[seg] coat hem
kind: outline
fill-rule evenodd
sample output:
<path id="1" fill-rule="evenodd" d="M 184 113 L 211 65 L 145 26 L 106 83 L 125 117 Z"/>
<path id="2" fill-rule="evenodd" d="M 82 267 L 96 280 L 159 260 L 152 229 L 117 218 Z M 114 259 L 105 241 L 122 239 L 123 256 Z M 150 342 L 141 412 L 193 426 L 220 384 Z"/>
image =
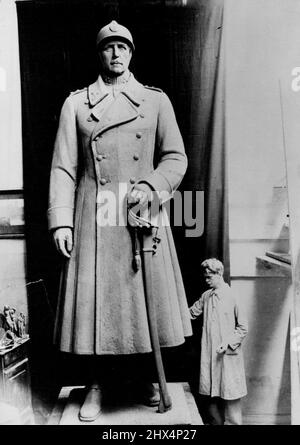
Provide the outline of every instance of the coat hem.
<path id="1" fill-rule="evenodd" d="M 234 397 L 228 397 L 222 396 L 218 394 L 213 394 L 205 392 L 199 390 L 199 394 L 211 397 L 218 397 L 224 400 L 236 400 L 246 396 L 247 394 L 247 390 L 245 393 L 241 393 L 241 394 Z"/>
<path id="2" fill-rule="evenodd" d="M 77 355 L 130 355 L 144 353 L 148 353 L 152 352 L 152 349 L 147 348 L 133 351 L 122 352 L 118 351 L 106 351 L 102 350 L 98 352 L 96 352 L 93 350 L 82 350 L 84 349 L 71 350 L 67 348 L 58 347 L 58 348 L 60 352 L 69 353 Z M 185 340 L 182 341 L 170 344 L 160 344 L 161 348 L 169 348 L 179 346 L 183 344 L 184 344 Z"/>

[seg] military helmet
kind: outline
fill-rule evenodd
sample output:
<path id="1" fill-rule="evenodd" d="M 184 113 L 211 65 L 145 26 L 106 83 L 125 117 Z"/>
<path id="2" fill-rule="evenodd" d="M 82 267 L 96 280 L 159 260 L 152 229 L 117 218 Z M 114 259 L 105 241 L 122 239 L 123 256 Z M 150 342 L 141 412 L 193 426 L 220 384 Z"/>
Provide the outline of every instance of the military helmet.
<path id="1" fill-rule="evenodd" d="M 101 28 L 97 36 L 96 42 L 97 48 L 108 40 L 119 39 L 126 42 L 131 48 L 133 50 L 135 49 L 132 36 L 129 30 L 125 27 L 119 24 L 114 20 L 107 25 Z"/>

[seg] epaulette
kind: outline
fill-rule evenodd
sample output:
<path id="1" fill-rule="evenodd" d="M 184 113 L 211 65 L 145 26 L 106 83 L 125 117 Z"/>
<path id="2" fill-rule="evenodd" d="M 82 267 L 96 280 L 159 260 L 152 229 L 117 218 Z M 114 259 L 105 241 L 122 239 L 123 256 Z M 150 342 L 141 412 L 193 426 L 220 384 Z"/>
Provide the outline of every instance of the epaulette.
<path id="1" fill-rule="evenodd" d="M 70 95 L 74 95 L 87 90 L 87 87 L 83 87 L 85 88 L 74 90 L 76 91 L 70 92 Z"/>
<path id="2" fill-rule="evenodd" d="M 151 86 L 144 85 L 145 88 L 156 91 L 161 93 L 164 91 L 159 88 Z"/>

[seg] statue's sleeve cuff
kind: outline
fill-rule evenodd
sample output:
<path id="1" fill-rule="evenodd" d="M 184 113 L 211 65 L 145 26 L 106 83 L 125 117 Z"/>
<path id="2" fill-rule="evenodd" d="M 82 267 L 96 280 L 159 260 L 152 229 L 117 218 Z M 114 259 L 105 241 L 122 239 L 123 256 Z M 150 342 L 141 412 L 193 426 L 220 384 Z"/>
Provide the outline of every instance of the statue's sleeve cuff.
<path id="1" fill-rule="evenodd" d="M 49 208 L 48 213 L 48 224 L 49 230 L 52 230 L 61 227 L 68 227 L 73 228 L 74 225 L 73 220 L 74 208 L 61 206 L 62 207 L 55 207 Z"/>

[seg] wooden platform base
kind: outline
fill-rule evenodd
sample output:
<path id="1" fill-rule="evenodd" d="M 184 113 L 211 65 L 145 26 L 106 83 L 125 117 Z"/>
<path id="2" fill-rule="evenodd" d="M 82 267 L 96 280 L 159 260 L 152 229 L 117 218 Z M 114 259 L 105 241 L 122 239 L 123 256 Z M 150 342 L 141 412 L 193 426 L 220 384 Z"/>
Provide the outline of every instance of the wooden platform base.
<path id="1" fill-rule="evenodd" d="M 118 404 L 114 403 L 103 405 L 103 413 L 93 422 L 81 422 L 78 417 L 79 411 L 85 395 L 84 387 L 64 387 L 62 388 L 56 405 L 49 419 L 48 425 L 201 425 L 203 424 L 193 397 L 187 383 L 168 383 L 168 388 L 172 401 L 172 409 L 162 414 L 157 412 L 157 407 L 150 407 L 136 403 L 129 403 L 124 401 Z"/>

